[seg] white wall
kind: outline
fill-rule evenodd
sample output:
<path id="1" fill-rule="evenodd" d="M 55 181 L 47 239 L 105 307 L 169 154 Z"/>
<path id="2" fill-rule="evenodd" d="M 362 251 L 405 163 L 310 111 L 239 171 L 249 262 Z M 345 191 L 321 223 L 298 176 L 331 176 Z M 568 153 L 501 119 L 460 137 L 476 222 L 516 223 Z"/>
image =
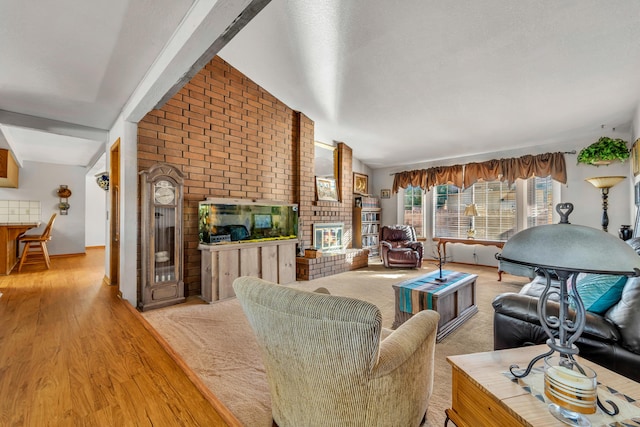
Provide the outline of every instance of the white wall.
<path id="1" fill-rule="evenodd" d="M 617 235 L 621 224 L 634 224 L 635 214 L 631 214 L 634 201 L 632 195 L 634 179 L 632 175 L 630 162 L 621 163 L 617 162 L 607 166 L 578 165 L 576 161 L 577 154 L 566 154 L 567 174 L 567 185 L 561 185 L 561 199 L 557 202 L 570 202 L 574 204 L 574 210 L 570 217 L 571 223 L 588 226 L 601 229 L 602 201 L 601 192 L 584 179 L 599 176 L 617 175 L 626 176 L 625 180 L 610 190 L 608 199 L 609 233 Z M 538 154 L 549 152 L 580 150 L 598 139 L 599 135 L 587 140 L 582 139 L 568 142 L 562 145 L 540 146 L 527 149 L 506 151 L 478 156 L 463 157 L 435 162 L 380 169 L 374 171 L 372 183 L 375 193 L 379 195 L 380 189 L 391 189 L 395 172 L 439 166 L 444 166 L 500 158 L 517 157 L 527 154 Z M 453 261 L 498 266 L 493 254 L 498 251 L 494 247 L 447 245 L 447 254 L 452 256 Z M 381 199 L 383 225 L 398 224 L 399 197 L 393 193 L 391 199 Z M 435 253 L 435 248 L 430 239 L 426 242 L 425 257 Z M 611 136 L 630 141 L 632 135 L 619 133 Z M 427 232 L 431 236 L 430 217 L 427 213 Z"/>
<path id="2" fill-rule="evenodd" d="M 120 180 L 120 250 L 119 259 L 120 263 L 119 274 L 119 288 L 124 299 L 130 302 L 133 306 L 137 306 L 137 228 L 138 224 L 137 213 L 138 176 L 137 169 L 137 124 L 125 121 L 120 115 L 110 131 L 109 141 L 106 147 L 106 152 L 110 153 L 111 146 L 120 137 L 120 157 L 121 161 L 120 168 L 121 175 Z M 105 250 L 105 273 L 109 275 L 109 250 Z M 109 162 L 106 170 L 110 170 Z M 105 245 L 109 246 L 108 238 Z M 107 236 L 111 235 L 107 231 Z"/>
<path id="3" fill-rule="evenodd" d="M 19 189 L 0 188 L 0 199 L 7 200 L 37 200 L 41 201 L 42 225 L 38 229 L 29 232 L 42 231 L 53 212 L 58 213 L 52 232 L 52 240 L 48 243 L 47 247 L 51 255 L 85 253 L 85 171 L 84 167 L 25 161 L 24 166 L 19 172 Z M 72 193 L 68 200 L 70 207 L 67 215 L 61 215 L 57 206 L 59 202 L 57 191 L 60 185 L 68 185 Z"/>
<path id="4" fill-rule="evenodd" d="M 106 238 L 106 224 L 107 219 L 106 210 L 106 201 L 108 193 L 99 187 L 94 176 L 91 174 L 85 176 L 86 197 L 85 200 L 85 247 L 104 246 Z"/>

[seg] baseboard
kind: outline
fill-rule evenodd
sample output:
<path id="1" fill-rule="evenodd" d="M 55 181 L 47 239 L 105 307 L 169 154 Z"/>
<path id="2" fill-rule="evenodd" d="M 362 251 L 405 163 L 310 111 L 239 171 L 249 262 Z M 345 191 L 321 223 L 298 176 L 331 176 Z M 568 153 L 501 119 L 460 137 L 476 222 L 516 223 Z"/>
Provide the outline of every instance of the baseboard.
<path id="1" fill-rule="evenodd" d="M 50 255 L 50 259 L 61 258 L 75 257 L 82 256 L 86 256 L 86 253 L 84 252 L 80 253 L 76 253 L 62 254 Z"/>
<path id="2" fill-rule="evenodd" d="M 104 245 L 99 245 L 95 246 L 87 246 L 84 248 L 90 250 L 93 249 L 104 249 L 107 247 Z"/>

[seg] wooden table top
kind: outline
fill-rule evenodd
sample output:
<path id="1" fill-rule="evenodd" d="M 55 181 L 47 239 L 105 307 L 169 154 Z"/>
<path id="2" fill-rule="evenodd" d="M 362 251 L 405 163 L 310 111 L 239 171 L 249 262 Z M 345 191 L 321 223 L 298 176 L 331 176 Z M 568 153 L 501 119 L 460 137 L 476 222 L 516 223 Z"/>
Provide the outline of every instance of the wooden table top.
<path id="1" fill-rule="evenodd" d="M 503 405 L 505 409 L 523 420 L 523 425 L 542 426 L 555 426 L 562 425 L 548 412 L 546 404 L 540 401 L 516 382 L 511 381 L 504 373 L 508 371 L 510 365 L 515 364 L 524 369 L 535 356 L 545 353 L 548 349 L 548 345 L 538 345 L 497 351 L 453 356 L 447 357 L 447 361 L 456 369 L 484 392 Z M 597 374 L 599 383 L 613 388 L 619 392 L 635 398 L 640 398 L 640 384 L 632 380 L 582 358 L 576 357 L 580 363 L 595 370 Z M 540 360 L 535 366 L 541 365 L 544 361 Z"/>

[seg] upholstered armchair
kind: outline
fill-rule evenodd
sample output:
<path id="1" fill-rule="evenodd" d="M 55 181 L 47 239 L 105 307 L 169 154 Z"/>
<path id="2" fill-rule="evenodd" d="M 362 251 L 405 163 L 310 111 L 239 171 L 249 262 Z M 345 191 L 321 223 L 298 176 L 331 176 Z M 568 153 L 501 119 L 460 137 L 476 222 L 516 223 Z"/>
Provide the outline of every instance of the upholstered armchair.
<path id="1" fill-rule="evenodd" d="M 385 267 L 420 268 L 422 264 L 423 252 L 423 243 L 418 241 L 414 227 L 407 225 L 395 225 L 391 226 L 384 226 L 381 230 L 381 257 Z"/>
<path id="2" fill-rule="evenodd" d="M 419 426 L 424 419 L 433 387 L 435 339 L 439 314 L 428 309 L 418 313 L 394 331 L 381 328 L 381 311 L 373 304 L 356 299 L 300 290 L 271 283 L 255 277 L 241 277 L 234 281 L 233 288 L 254 331 L 261 351 L 270 389 L 273 419 L 279 427 L 318 426 Z"/>

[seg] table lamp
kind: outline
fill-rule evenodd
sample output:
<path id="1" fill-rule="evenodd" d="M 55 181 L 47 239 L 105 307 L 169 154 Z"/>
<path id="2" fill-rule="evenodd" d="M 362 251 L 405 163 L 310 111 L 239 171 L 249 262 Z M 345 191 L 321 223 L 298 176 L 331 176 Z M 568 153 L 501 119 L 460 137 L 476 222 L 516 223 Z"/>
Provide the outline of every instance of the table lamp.
<path id="1" fill-rule="evenodd" d="M 475 202 L 471 204 L 466 206 L 464 212 L 464 216 L 466 216 L 470 217 L 469 227 L 467 231 L 467 236 L 470 240 L 471 239 L 475 237 L 476 231 L 474 228 L 474 217 L 478 215 L 476 206 Z"/>
<path id="2" fill-rule="evenodd" d="M 602 216 L 601 223 L 603 231 L 607 232 L 609 220 L 607 212 L 608 208 L 608 197 L 609 189 L 626 178 L 623 176 L 605 176 L 601 177 L 592 177 L 585 180 L 601 190 L 603 211 Z"/>
<path id="3" fill-rule="evenodd" d="M 542 359 L 551 357 L 554 352 L 559 353 L 562 364 L 583 374 L 587 369 L 580 366 L 574 358 L 579 351 L 575 343 L 584 330 L 586 319 L 586 311 L 577 289 L 576 280 L 578 274 L 585 273 L 632 276 L 640 276 L 640 258 L 631 247 L 613 235 L 591 227 L 570 224 L 568 218 L 573 209 L 572 203 L 561 203 L 556 206 L 556 211 L 561 215 L 561 223 L 531 227 L 517 233 L 505 243 L 502 253 L 496 255 L 496 259 L 532 268 L 546 277 L 546 285 L 538 301 L 537 311 L 541 325 L 549 337 L 546 343 L 550 347 L 549 351 L 534 358 L 524 370 L 513 364 L 509 369 L 515 377 L 522 378 L 530 373 L 535 363 Z M 548 313 L 547 308 L 548 301 L 558 298 L 559 309 L 558 316 Z M 613 410 L 608 410 L 598 399 L 597 404 L 606 414 L 613 415 L 618 414 L 618 408 L 610 401 L 606 401 L 613 406 Z M 553 274 L 558 278 L 559 287 L 551 287 Z M 572 424 L 565 420 L 561 420 L 572 425 L 584 425 L 577 423 Z M 569 280 L 571 284 L 570 292 L 568 285 Z M 554 335 L 553 329 L 558 330 Z M 606 259 L 602 256 L 606 253 Z"/>

